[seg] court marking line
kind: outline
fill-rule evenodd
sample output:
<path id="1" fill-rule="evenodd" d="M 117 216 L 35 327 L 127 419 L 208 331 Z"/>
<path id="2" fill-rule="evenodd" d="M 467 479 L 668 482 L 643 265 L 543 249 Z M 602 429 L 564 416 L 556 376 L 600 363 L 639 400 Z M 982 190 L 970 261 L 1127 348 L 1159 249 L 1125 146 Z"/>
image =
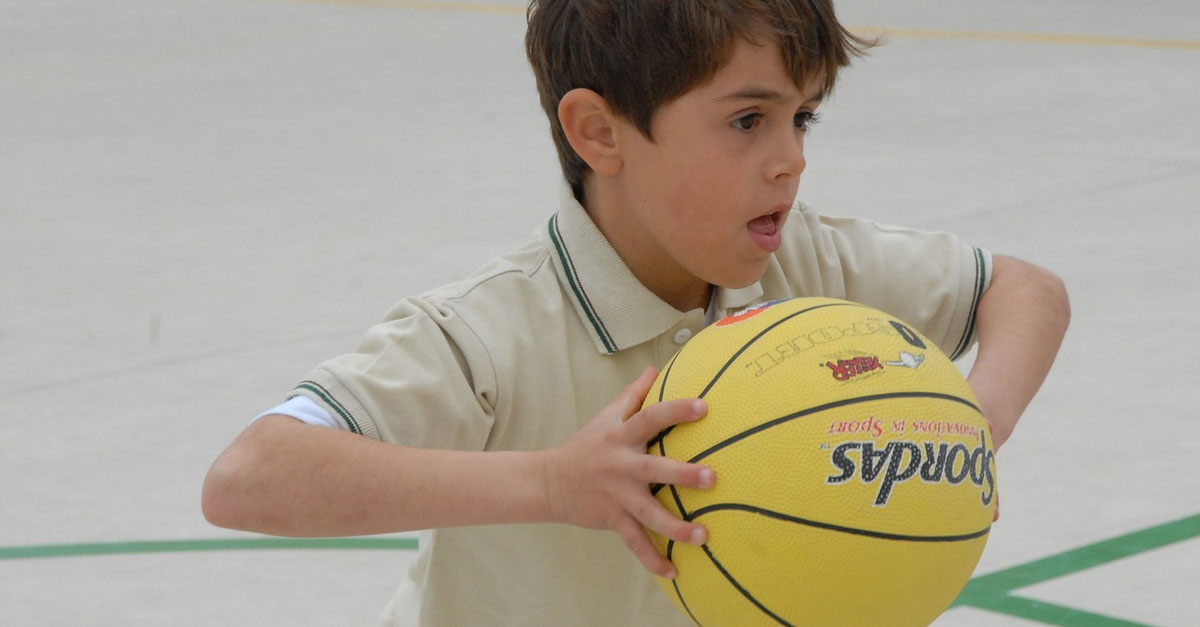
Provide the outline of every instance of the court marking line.
<path id="1" fill-rule="evenodd" d="M 1183 541 L 1200 537 L 1200 513 L 1180 519 L 1157 525 L 1093 543 L 971 579 L 951 607 L 968 607 L 1055 625 L 1073 626 L 1134 627 L 1144 624 L 1107 616 L 1012 594 L 1014 590 L 1076 573 Z M 366 537 L 310 539 L 255 537 L 247 538 L 65 544 L 0 547 L 0 561 L 27 559 L 60 558 L 157 553 L 266 550 L 416 550 L 419 539 L 410 537 Z"/>
<path id="2" fill-rule="evenodd" d="M 951 607 L 966 606 L 1035 620 L 1054 625 L 1141 625 L 1138 623 L 1098 615 L 1012 594 L 1014 590 L 1073 574 L 1180 542 L 1200 537 L 1200 513 L 1184 518 L 1128 533 L 998 571 L 972 578 Z"/>
<path id="3" fill-rule="evenodd" d="M 1184 50 L 1200 50 L 1200 41 L 1190 40 L 1081 35 L 1064 33 L 1045 33 L 1010 31 L 988 31 L 868 26 L 849 27 L 851 31 L 862 35 L 918 39 L 953 39 L 983 41 L 998 41 L 1110 47 L 1127 47 Z M 525 6 L 462 2 L 440 2 L 413 0 L 269 0 L 297 4 L 321 4 L 325 5 L 453 12 L 486 13 L 510 15 L 526 15 Z"/>
<path id="4" fill-rule="evenodd" d="M 417 538 L 383 538 L 365 537 L 343 538 L 264 538 L 177 540 L 37 545 L 9 547 L 0 547 L 0 561 L 8 560 L 81 557 L 154 553 L 283 550 L 415 550 L 419 544 Z"/>
<path id="5" fill-rule="evenodd" d="M 1062 33 L 1040 33 L 1005 31 L 946 30 L 918 28 L 873 27 L 852 27 L 851 30 L 858 34 L 878 36 L 923 39 L 961 39 L 983 41 L 1000 41 L 1110 47 L 1129 47 L 1188 50 L 1200 50 L 1200 41 L 1186 40 L 1081 35 Z"/>
<path id="6" fill-rule="evenodd" d="M 1146 624 L 1094 613 L 1033 599 L 1011 595 L 1001 595 L 987 598 L 983 606 L 970 604 L 971 607 L 1009 616 L 1035 621 L 1050 625 L 1057 625 L 1067 627 L 1152 627 Z"/>
<path id="7" fill-rule="evenodd" d="M 515 15 L 525 15 L 526 11 L 523 6 L 462 2 L 440 2 L 413 0 L 271 0 L 269 1 L 297 4 L 315 4 L 375 8 L 391 8 L 417 10 L 456 12 L 487 13 Z"/>

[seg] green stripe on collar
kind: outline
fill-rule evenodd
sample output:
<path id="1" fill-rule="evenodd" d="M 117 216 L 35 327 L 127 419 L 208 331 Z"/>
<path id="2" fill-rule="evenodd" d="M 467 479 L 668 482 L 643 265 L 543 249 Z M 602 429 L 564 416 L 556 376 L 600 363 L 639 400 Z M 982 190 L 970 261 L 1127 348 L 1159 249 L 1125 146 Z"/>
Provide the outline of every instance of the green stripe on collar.
<path id="1" fill-rule="evenodd" d="M 557 252 L 569 284 L 576 299 L 608 353 L 611 354 L 617 352 L 617 347 L 595 311 L 580 283 L 572 261 L 559 233 L 557 223 L 558 215 L 554 214 L 549 221 L 548 226 L 549 234 Z"/>

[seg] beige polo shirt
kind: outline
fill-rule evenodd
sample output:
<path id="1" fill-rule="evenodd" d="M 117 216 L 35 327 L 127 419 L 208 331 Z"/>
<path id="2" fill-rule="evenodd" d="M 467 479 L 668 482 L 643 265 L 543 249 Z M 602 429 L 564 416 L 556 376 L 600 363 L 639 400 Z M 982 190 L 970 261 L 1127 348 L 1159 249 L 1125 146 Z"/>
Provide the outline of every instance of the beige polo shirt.
<path id="1" fill-rule="evenodd" d="M 469 278 L 399 302 L 363 339 L 357 351 L 322 363 L 295 389 L 329 411 L 343 428 L 383 441 L 428 448 L 474 450 L 540 450 L 556 445 L 575 433 L 648 365 L 660 366 L 705 323 L 705 311 L 676 311 L 640 284 L 569 192 L 564 192 L 560 210 L 538 229 L 524 246 L 490 263 Z M 675 608 L 615 533 L 542 523 L 437 529 L 423 543 L 384 620 L 387 625 L 687 625 L 691 622 Z M 880 308 L 914 325 L 951 355 L 962 355 L 973 343 L 975 310 L 990 277 L 990 256 L 950 236 L 886 227 L 859 220 L 825 218 L 798 204 L 785 226 L 784 242 L 759 283 L 740 289 L 717 289 L 714 303 L 720 316 L 763 301 L 799 296 L 826 296 L 850 299 Z"/>

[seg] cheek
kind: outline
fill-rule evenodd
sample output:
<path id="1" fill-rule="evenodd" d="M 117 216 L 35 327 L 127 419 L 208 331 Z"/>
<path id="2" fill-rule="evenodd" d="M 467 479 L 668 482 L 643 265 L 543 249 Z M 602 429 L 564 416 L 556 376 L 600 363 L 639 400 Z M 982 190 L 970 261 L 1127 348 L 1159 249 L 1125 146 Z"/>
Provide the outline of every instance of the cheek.
<path id="1" fill-rule="evenodd" d="M 712 150 L 699 150 L 689 154 L 687 158 L 670 165 L 671 176 L 665 180 L 671 181 L 671 186 L 675 195 L 692 199 L 693 203 L 698 202 L 709 204 L 732 197 L 741 186 L 740 174 L 736 168 L 737 163 L 728 163 Z"/>
<path id="2" fill-rule="evenodd" d="M 746 159 L 730 156 L 730 147 L 707 137 L 692 137 L 686 142 L 670 141 L 655 145 L 659 150 L 652 154 L 644 155 L 650 164 L 642 178 L 643 188 L 655 201 L 659 215 L 671 224 L 669 228 L 686 231 L 691 239 L 713 236 L 721 230 L 722 216 L 739 212 L 743 204 L 738 200 L 749 188 L 744 174 Z"/>
<path id="3" fill-rule="evenodd" d="M 740 193 L 748 188 L 729 167 L 715 167 L 711 161 L 697 160 L 676 172 L 677 176 L 663 182 L 659 190 L 663 204 L 663 215 L 671 221 L 671 226 L 697 244 L 704 242 L 714 245 L 730 227 L 730 217 L 741 215 L 743 204 Z"/>

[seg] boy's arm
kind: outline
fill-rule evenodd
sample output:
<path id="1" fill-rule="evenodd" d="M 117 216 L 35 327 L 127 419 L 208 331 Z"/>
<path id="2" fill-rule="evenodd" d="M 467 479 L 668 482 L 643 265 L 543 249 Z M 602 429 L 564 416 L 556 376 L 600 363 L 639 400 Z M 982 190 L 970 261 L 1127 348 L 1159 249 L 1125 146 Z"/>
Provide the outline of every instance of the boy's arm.
<path id="1" fill-rule="evenodd" d="M 394 446 L 343 430 L 305 424 L 288 416 L 267 415 L 251 424 L 212 464 L 203 486 L 202 505 L 206 519 L 219 526 L 284 536 L 313 537 L 374 534 L 458 524 L 473 524 L 486 515 L 507 522 L 529 522 L 544 517 L 543 499 L 534 481 L 539 473 L 535 456 L 527 453 L 500 453 L 482 458 L 454 452 Z M 501 493 L 483 480 L 505 476 L 504 499 L 494 504 L 472 500 Z M 438 507 L 421 507 L 422 503 L 437 495 Z M 471 488 L 492 488 L 481 495 L 473 494 Z"/>
<path id="2" fill-rule="evenodd" d="M 977 309 L 978 352 L 968 380 L 980 402 L 985 417 L 989 422 L 994 440 L 993 446 L 998 448 L 1009 438 L 1019 418 L 1042 384 L 1052 365 L 1069 323 L 1070 309 L 1065 287 L 1059 278 L 1043 268 L 1013 258 L 996 255 L 994 259 L 991 282 Z"/>
<path id="3" fill-rule="evenodd" d="M 412 448 L 383 443 L 345 431 L 309 425 L 286 416 L 268 415 L 250 425 L 213 464 L 204 483 L 202 502 L 205 517 L 215 525 L 283 536 L 336 536 L 372 534 L 462 525 L 543 522 L 558 522 L 616 531 L 647 568 L 658 575 L 671 576 L 673 566 L 651 545 L 645 527 L 681 542 L 702 543 L 706 538 L 703 526 L 673 518 L 649 492 L 650 483 L 671 483 L 698 488 L 710 487 L 714 480 L 710 468 L 646 454 L 646 442 L 672 424 L 700 419 L 706 411 L 702 402 L 682 400 L 659 404 L 638 411 L 656 373 L 650 368 L 572 438 L 549 450 L 534 452 L 471 452 Z"/>

